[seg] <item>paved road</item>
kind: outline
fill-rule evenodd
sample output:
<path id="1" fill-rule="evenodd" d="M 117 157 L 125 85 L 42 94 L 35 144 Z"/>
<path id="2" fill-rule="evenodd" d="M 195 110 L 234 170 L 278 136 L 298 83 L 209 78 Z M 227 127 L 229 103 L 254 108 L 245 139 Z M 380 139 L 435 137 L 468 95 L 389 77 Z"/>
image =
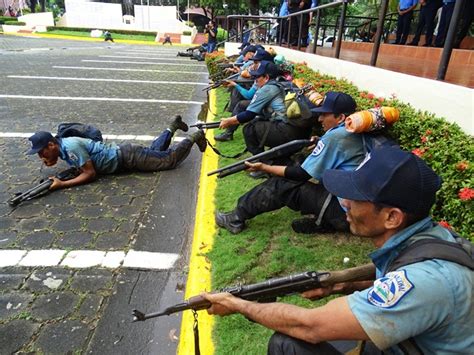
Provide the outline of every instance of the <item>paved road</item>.
<path id="1" fill-rule="evenodd" d="M 24 190 L 45 177 L 65 167 L 43 168 L 36 156 L 28 157 L 23 153 L 28 149 L 27 135 L 37 130 L 55 130 L 59 123 L 76 121 L 94 124 L 106 134 L 127 135 L 143 144 L 149 144 L 149 136 L 159 133 L 174 114 L 181 114 L 188 123 L 195 120 L 206 98 L 201 89 L 207 78 L 205 65 L 176 58 L 177 48 L 100 43 L 4 36 L 0 40 L 0 148 L 2 159 L 0 163 L 0 334 L 0 354 L 6 354 L 18 351 L 52 353 L 77 352 L 103 354 L 175 354 L 179 332 L 179 315 L 141 323 L 131 323 L 131 310 L 136 308 L 150 312 L 181 300 L 186 274 L 186 250 L 192 233 L 200 154 L 195 147 L 189 158 L 176 170 L 151 174 L 137 173 L 103 177 L 91 184 L 57 192 L 26 203 L 13 210 L 4 202 L 16 192 Z"/>

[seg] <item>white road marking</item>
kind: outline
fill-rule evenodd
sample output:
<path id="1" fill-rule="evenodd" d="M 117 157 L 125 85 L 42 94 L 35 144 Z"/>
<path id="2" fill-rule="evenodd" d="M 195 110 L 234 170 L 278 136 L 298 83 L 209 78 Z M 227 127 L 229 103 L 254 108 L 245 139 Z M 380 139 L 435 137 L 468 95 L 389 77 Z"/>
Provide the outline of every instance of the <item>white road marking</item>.
<path id="1" fill-rule="evenodd" d="M 171 269 L 179 258 L 179 254 L 139 251 L 131 250 L 127 253 L 120 251 L 77 250 L 70 251 L 64 250 L 0 250 L 0 267 L 24 266 L 33 267 L 56 266 L 65 266 L 73 268 L 84 268 L 96 266 L 107 268 L 116 268 L 121 266 L 128 268 L 157 270 L 156 269 Z"/>
<path id="2" fill-rule="evenodd" d="M 0 267 L 5 267 L 15 265 L 19 263 L 23 257 L 27 252 L 28 251 L 22 250 L 0 250 Z"/>
<path id="3" fill-rule="evenodd" d="M 64 254 L 64 250 L 30 250 L 17 265 L 22 266 L 54 266 L 59 264 L 62 259 Z"/>
<path id="4" fill-rule="evenodd" d="M 110 55 L 101 55 L 98 57 L 103 58 L 117 58 L 136 59 L 152 59 L 159 60 L 176 61 L 180 61 L 184 62 L 185 61 L 189 63 L 191 59 L 187 58 L 183 59 L 175 57 L 171 57 L 171 56 L 167 58 L 161 57 L 149 57 L 137 56 L 133 56 L 121 55 L 123 56 L 117 55 L 118 56 Z M 206 65 L 202 62 L 201 66 L 205 66 Z"/>
<path id="5" fill-rule="evenodd" d="M 131 64 L 152 65 L 159 65 L 163 66 L 167 65 L 178 66 L 196 66 L 204 68 L 205 66 L 201 64 L 194 64 L 170 63 L 156 62 L 136 61 L 129 61 L 107 60 L 95 60 L 83 59 L 82 62 L 97 63 L 127 64 Z"/>
<path id="6" fill-rule="evenodd" d="M 122 140 L 145 141 L 152 141 L 158 137 L 150 135 L 124 135 L 104 134 L 103 137 L 106 140 Z M 0 132 L 0 138 L 28 138 L 34 134 L 34 132 L 28 132 L 24 133 L 20 132 Z M 185 139 L 186 137 L 175 136 L 173 139 L 173 142 L 178 143 Z"/>
<path id="7" fill-rule="evenodd" d="M 82 81 L 90 81 L 109 82 L 132 83 L 158 84 L 171 84 L 192 85 L 207 86 L 210 84 L 208 83 L 191 82 L 167 81 L 141 80 L 114 79 L 98 78 L 88 78 L 66 77 L 60 77 L 38 76 L 29 76 L 13 75 L 9 75 L 8 78 L 26 79 L 43 80 L 59 80 Z"/>
<path id="8" fill-rule="evenodd" d="M 124 267 L 146 269 L 170 269 L 175 263 L 179 256 L 178 254 L 161 253 L 145 252 L 143 251 L 139 252 L 130 250 L 124 260 L 123 265 Z M 160 254 L 159 258 L 156 254 Z"/>
<path id="9" fill-rule="evenodd" d="M 75 97 L 47 96 L 41 96 L 19 95 L 4 95 L 0 94 L 0 98 L 21 99 L 27 99 L 32 100 L 36 99 L 41 100 L 59 100 L 82 101 L 96 101 L 119 102 L 134 102 L 157 103 L 185 104 L 203 105 L 203 102 L 194 101 L 172 100 L 146 99 L 140 99 L 118 98 L 110 98 L 102 97 L 104 98 L 90 97 Z"/>
<path id="10" fill-rule="evenodd" d="M 169 71 L 163 70 L 145 69 L 123 68 L 110 68 L 88 67 L 66 66 L 53 66 L 53 68 L 62 69 L 88 70 L 114 71 L 124 71 L 141 72 L 145 72 L 168 73 L 172 73 L 189 74 L 208 75 L 208 72 L 190 71 Z"/>

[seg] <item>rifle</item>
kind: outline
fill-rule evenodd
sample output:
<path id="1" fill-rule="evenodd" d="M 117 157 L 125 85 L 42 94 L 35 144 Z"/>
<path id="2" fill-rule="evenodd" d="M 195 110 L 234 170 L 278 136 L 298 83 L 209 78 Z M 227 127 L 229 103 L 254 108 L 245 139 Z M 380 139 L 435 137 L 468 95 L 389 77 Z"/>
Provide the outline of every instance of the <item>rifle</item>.
<path id="1" fill-rule="evenodd" d="M 46 193 L 49 189 L 53 182 L 53 179 L 49 178 L 42 181 L 36 186 L 22 193 L 21 192 L 14 194 L 16 196 L 7 201 L 10 206 L 14 207 L 21 203 L 32 199 L 40 196 Z M 55 177 L 63 181 L 70 180 L 76 177 L 80 174 L 80 168 L 72 167 L 56 174 Z"/>
<path id="2" fill-rule="evenodd" d="M 209 129 L 218 128 L 220 125 L 220 121 L 215 121 L 217 122 L 198 122 L 194 124 L 189 126 L 190 127 L 195 127 L 199 129 Z"/>
<path id="3" fill-rule="evenodd" d="M 343 282 L 350 282 L 371 280 L 375 280 L 375 266 L 371 263 L 357 267 L 336 271 L 325 271 L 321 272 L 309 271 L 278 278 L 276 278 L 253 284 L 247 285 L 239 285 L 227 287 L 216 292 L 227 292 L 237 297 L 250 301 L 266 302 L 273 301 L 278 297 L 301 293 L 310 290 L 328 286 Z M 145 314 L 137 310 L 133 310 L 133 322 L 142 321 L 153 318 L 168 315 L 190 309 L 197 311 L 209 308 L 212 305 L 203 297 L 199 295 L 190 298 L 181 303 L 174 305 L 156 313 Z"/>
<path id="4" fill-rule="evenodd" d="M 220 64 L 217 64 L 219 68 L 224 69 L 238 67 L 240 67 L 244 65 L 244 63 L 224 63 Z"/>
<path id="5" fill-rule="evenodd" d="M 234 78 L 236 78 L 241 74 L 239 73 L 235 73 L 237 74 L 233 74 L 221 80 L 219 80 L 205 88 L 201 91 L 208 91 L 212 89 L 214 89 L 222 85 L 225 81 L 230 80 L 234 81 L 238 83 L 246 83 L 253 82 L 252 80 L 248 79 L 242 79 L 238 80 Z"/>
<path id="6" fill-rule="evenodd" d="M 315 143 L 314 141 L 310 140 L 294 140 L 290 142 L 274 147 L 266 151 L 252 156 L 245 159 L 229 165 L 210 172 L 207 174 L 208 176 L 213 175 L 219 173 L 218 178 L 222 178 L 236 173 L 248 169 L 244 162 L 257 162 L 262 160 L 269 159 L 277 158 L 291 155 L 299 151 L 305 147 L 307 147 Z"/>
<path id="7" fill-rule="evenodd" d="M 254 80 L 250 79 L 234 79 L 224 78 L 226 79 L 219 80 L 214 83 L 211 85 L 203 89 L 203 91 L 209 91 L 209 90 L 217 88 L 224 84 L 226 81 L 231 80 L 238 84 L 253 84 L 254 82 Z M 238 75 L 240 74 L 235 74 Z"/>

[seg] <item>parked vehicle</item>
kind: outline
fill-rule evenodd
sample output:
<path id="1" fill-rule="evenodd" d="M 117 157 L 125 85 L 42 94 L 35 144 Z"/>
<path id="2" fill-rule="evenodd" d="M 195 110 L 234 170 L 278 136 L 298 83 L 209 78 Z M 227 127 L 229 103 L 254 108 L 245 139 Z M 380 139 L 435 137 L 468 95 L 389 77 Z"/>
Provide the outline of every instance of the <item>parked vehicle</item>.
<path id="1" fill-rule="evenodd" d="M 327 36 L 322 39 L 318 39 L 317 44 L 317 46 L 328 47 L 333 47 L 333 45 L 335 38 L 334 36 Z"/>

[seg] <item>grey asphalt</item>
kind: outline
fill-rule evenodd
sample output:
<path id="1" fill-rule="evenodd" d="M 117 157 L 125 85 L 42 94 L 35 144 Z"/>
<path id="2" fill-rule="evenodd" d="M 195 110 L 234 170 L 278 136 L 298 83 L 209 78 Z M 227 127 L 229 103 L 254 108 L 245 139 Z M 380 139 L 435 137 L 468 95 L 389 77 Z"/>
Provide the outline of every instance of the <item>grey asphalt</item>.
<path id="1" fill-rule="evenodd" d="M 180 314 L 138 323 L 131 323 L 131 311 L 135 308 L 149 312 L 181 301 L 186 278 L 187 252 L 192 236 L 199 171 L 200 154 L 196 146 L 188 158 L 175 170 L 157 173 L 137 173 L 105 176 L 91 184 L 55 192 L 12 209 L 6 202 L 16 191 L 22 191 L 55 172 L 64 168 L 64 163 L 54 168 L 42 168 L 38 158 L 24 155 L 29 146 L 26 138 L 0 138 L 0 249 L 41 250 L 45 249 L 123 251 L 134 250 L 180 254 L 177 262 L 171 270 L 152 270 L 91 268 L 79 269 L 60 267 L 0 267 L 0 353 L 29 352 L 52 354 L 77 353 L 104 354 L 175 354 L 179 335 Z M 151 65 L 83 62 L 82 60 L 122 60 L 118 58 L 100 58 L 101 55 L 155 56 L 176 54 L 178 47 L 145 46 L 19 37 L 0 36 L 0 132 L 26 133 L 41 130 L 55 131 L 60 122 L 80 122 L 94 124 L 106 134 L 156 135 L 167 126 L 167 122 L 176 114 L 181 114 L 189 124 L 194 122 L 201 109 L 201 105 L 160 102 L 138 102 L 47 100 L 7 97 L 1 95 L 114 98 L 164 100 L 207 101 L 201 86 L 193 85 L 22 79 L 8 76 L 41 76 L 203 82 L 207 81 L 206 74 L 186 74 L 181 72 L 206 72 L 205 66 Z M 133 68 L 173 71 L 177 73 L 162 73 L 146 71 L 108 71 L 107 68 Z M 105 68 L 101 70 L 57 69 L 52 66 L 82 66 Z M 132 50 L 143 51 L 143 54 L 123 52 Z M 127 61 L 141 61 L 127 57 Z"/>

